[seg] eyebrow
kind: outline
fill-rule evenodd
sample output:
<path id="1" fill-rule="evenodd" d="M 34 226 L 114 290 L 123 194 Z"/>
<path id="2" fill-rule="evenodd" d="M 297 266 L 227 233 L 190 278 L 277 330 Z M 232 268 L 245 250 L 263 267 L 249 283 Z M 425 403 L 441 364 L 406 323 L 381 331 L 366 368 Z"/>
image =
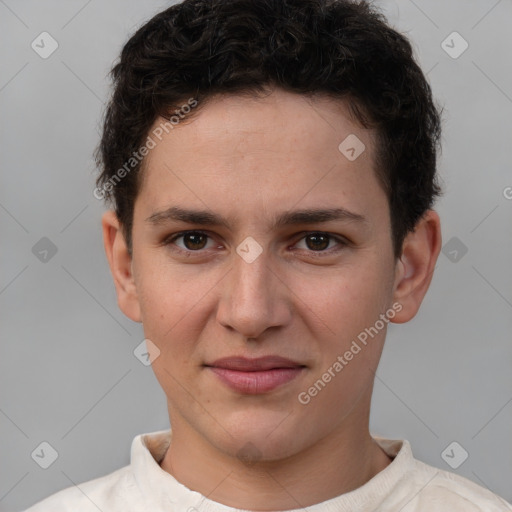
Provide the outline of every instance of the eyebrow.
<path id="1" fill-rule="evenodd" d="M 289 225 L 308 224 L 313 224 L 334 221 L 348 221 L 362 224 L 369 225 L 368 219 L 360 214 L 352 212 L 343 208 L 311 208 L 309 209 L 297 210 L 280 213 L 274 220 L 272 227 L 274 229 Z M 164 224 L 171 221 L 180 221 L 188 223 L 209 226 L 222 226 L 230 230 L 229 221 L 223 217 L 210 211 L 202 210 L 187 209 L 176 206 L 172 206 L 162 211 L 155 212 L 145 220 L 150 224 L 156 226 Z"/>

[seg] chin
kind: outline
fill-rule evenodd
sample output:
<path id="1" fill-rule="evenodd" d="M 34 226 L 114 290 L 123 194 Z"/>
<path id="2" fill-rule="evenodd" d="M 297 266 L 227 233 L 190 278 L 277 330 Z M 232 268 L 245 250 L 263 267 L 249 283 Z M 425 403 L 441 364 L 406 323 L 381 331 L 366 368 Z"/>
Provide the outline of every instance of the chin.
<path id="1" fill-rule="evenodd" d="M 288 413 L 274 412 L 267 417 L 263 414 L 250 415 L 245 412 L 243 418 L 232 417 L 230 421 L 226 421 L 226 417 L 219 429 L 220 445 L 224 445 L 224 449 L 220 448 L 231 456 L 241 459 L 258 459 L 271 461 L 286 458 L 300 451 L 304 441 L 297 436 L 301 431 L 300 426 L 284 420 Z"/>

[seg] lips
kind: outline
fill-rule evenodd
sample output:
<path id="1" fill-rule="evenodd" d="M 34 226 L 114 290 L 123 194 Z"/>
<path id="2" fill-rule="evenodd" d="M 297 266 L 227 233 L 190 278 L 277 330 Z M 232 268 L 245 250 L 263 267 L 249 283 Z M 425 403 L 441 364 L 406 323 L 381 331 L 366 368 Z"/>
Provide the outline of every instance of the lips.
<path id="1" fill-rule="evenodd" d="M 232 357 L 219 359 L 212 363 L 205 365 L 220 381 L 233 391 L 243 394 L 255 395 L 260 394 L 267 393 L 291 381 L 300 375 L 306 366 L 289 359 L 278 356 L 266 356 L 261 358 L 251 359 L 243 357 Z"/>
<path id="2" fill-rule="evenodd" d="M 286 358 L 278 356 L 267 356 L 253 359 L 242 357 L 233 357 L 221 358 L 206 366 L 221 368 L 232 370 L 250 372 L 261 371 L 284 368 L 295 368 L 304 367 L 304 365 Z"/>

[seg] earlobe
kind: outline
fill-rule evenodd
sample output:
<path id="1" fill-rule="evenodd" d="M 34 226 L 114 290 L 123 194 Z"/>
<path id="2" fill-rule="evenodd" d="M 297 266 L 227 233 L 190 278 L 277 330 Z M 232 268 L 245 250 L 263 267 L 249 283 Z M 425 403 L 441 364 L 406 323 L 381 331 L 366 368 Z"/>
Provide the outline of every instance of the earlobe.
<path id="1" fill-rule="evenodd" d="M 129 253 L 123 233 L 118 219 L 114 211 L 110 210 L 103 215 L 102 220 L 103 238 L 106 255 L 112 275 L 117 294 L 118 304 L 121 310 L 127 317 L 136 322 L 141 322 L 141 317 L 140 308 L 138 300 L 133 271 L 133 260 Z"/>
<path id="2" fill-rule="evenodd" d="M 439 215 L 434 211 L 430 209 L 418 222 L 414 231 L 408 234 L 403 244 L 401 257 L 396 264 L 393 300 L 401 304 L 402 308 L 391 321 L 395 323 L 404 323 L 412 319 L 417 313 L 429 287 L 432 279 L 434 270 L 441 247 L 441 231 Z"/>

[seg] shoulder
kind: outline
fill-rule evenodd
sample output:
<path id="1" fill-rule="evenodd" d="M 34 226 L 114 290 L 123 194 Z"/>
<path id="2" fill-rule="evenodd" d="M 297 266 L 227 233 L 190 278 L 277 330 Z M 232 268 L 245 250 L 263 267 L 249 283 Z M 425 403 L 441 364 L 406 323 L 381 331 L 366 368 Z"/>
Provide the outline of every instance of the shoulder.
<path id="1" fill-rule="evenodd" d="M 131 470 L 130 466 L 126 466 L 105 476 L 98 478 L 66 488 L 48 497 L 28 508 L 24 512 L 90 512 L 98 512 L 98 510 L 108 510 L 113 511 L 122 510 L 126 512 L 133 509 L 134 505 L 141 501 L 140 494 Z"/>
<path id="2" fill-rule="evenodd" d="M 408 492 L 404 493 L 401 505 L 403 507 L 402 512 L 430 512 L 434 510 L 438 512 L 444 511 L 449 512 L 512 512 L 512 505 L 486 488 L 466 478 L 451 472 L 434 467 L 415 459 L 413 469 L 409 475 L 404 477 L 401 488 L 408 488 Z"/>
<path id="3" fill-rule="evenodd" d="M 161 459 L 170 442 L 170 429 L 137 435 L 132 441 L 131 450 L 130 464 L 99 478 L 68 487 L 27 508 L 24 512 L 96 512 L 100 511 L 119 512 L 150 511 L 155 512 L 155 506 L 148 505 L 148 497 L 153 495 L 152 491 L 157 482 L 170 477 L 160 469 L 157 460 Z"/>

